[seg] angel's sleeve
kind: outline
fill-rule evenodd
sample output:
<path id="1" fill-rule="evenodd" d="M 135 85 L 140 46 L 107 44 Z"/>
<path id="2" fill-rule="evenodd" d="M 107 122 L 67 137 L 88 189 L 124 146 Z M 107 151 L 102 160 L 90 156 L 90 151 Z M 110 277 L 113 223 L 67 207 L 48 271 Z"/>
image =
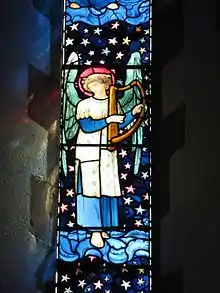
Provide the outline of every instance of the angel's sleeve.
<path id="1" fill-rule="evenodd" d="M 77 106 L 77 112 L 76 117 L 79 123 L 81 129 L 86 133 L 90 133 L 98 131 L 108 126 L 105 118 L 101 119 L 92 119 L 90 116 L 90 109 L 86 102 L 86 100 L 79 102 Z"/>

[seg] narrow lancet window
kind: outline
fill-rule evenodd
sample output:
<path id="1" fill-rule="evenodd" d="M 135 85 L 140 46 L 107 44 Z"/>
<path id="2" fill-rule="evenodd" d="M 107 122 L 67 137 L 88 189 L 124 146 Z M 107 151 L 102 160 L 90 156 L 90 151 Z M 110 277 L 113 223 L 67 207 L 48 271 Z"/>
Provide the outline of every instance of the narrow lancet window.
<path id="1" fill-rule="evenodd" d="M 58 264 L 57 271 L 57 292 L 68 293 L 98 292 L 109 293 L 126 292 L 130 293 L 151 292 L 151 228 L 151 156 L 149 145 L 151 125 L 151 3 L 146 0 L 65 0 L 64 7 L 62 83 L 62 96 L 60 144 L 59 207 L 57 253 Z"/>

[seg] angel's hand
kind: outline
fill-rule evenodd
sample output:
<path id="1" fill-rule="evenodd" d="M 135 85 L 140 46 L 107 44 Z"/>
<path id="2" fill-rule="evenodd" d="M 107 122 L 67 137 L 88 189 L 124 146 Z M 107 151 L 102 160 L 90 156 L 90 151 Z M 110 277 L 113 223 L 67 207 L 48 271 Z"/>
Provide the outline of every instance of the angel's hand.
<path id="1" fill-rule="evenodd" d="M 141 113 L 142 110 L 144 106 L 143 104 L 138 104 L 138 105 L 134 107 L 132 111 L 132 115 L 135 116 L 137 114 Z"/>
<path id="2" fill-rule="evenodd" d="M 78 55 L 74 52 L 72 52 L 69 57 L 67 63 L 68 64 L 73 64 L 71 63 L 76 64 L 78 63 Z"/>
<path id="3" fill-rule="evenodd" d="M 106 118 L 107 125 L 108 124 L 113 122 L 118 123 L 123 123 L 125 118 L 125 116 L 123 115 L 112 115 Z"/>

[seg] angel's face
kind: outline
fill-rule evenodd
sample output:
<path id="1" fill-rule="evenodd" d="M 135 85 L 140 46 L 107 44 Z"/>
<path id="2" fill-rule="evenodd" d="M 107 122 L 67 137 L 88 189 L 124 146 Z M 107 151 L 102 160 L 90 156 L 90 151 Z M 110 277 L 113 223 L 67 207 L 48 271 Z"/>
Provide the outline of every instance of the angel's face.
<path id="1" fill-rule="evenodd" d="M 105 96 L 106 94 L 106 86 L 105 84 L 98 81 L 94 81 L 90 83 L 89 83 L 88 87 L 93 94 L 94 92 L 94 95 L 98 98 L 99 96 L 102 97 L 104 93 Z"/>

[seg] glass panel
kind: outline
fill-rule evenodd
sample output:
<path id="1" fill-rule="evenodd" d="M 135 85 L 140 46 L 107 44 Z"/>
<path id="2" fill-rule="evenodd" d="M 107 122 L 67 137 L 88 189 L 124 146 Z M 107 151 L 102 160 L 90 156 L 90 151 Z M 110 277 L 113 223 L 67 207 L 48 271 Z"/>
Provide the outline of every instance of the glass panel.
<path id="1" fill-rule="evenodd" d="M 60 184 L 58 231 L 58 252 L 57 291 L 66 293 L 79 292 L 102 292 L 106 293 L 119 292 L 150 292 L 151 288 L 151 181 L 151 154 L 149 148 L 151 128 L 151 70 L 150 1 L 131 1 L 87 0 L 65 1 L 64 35 L 63 41 L 62 100 L 60 150 Z"/>
<path id="2" fill-rule="evenodd" d="M 127 265 L 122 266 L 112 265 L 107 265 L 104 263 L 98 262 L 96 257 L 92 257 L 87 260 L 77 264 L 63 263 L 59 263 L 58 269 L 60 273 L 58 278 L 59 284 L 59 292 L 72 292 L 76 293 L 89 292 L 102 292 L 107 293 L 120 292 L 143 292 L 145 293 L 150 292 L 151 284 L 151 271 L 148 266 L 145 265 L 140 267 L 136 266 L 131 267 Z"/>
<path id="3" fill-rule="evenodd" d="M 114 2 L 112 1 L 94 1 L 74 1 L 74 5 L 71 1 L 66 1 L 64 25 L 64 30 L 63 41 L 64 45 L 63 50 L 63 64 L 67 63 L 69 57 L 73 51 L 78 55 L 78 59 L 77 64 L 83 64 L 88 66 L 95 65 L 107 65 L 111 67 L 114 65 L 122 66 L 127 64 L 133 52 L 135 58 L 131 60 L 129 65 L 140 65 L 139 57 L 142 64 L 146 65 L 150 63 L 151 53 L 151 44 L 150 40 L 151 36 L 150 21 L 150 5 L 149 1 L 143 0 L 127 0 L 117 1 L 118 9 L 110 9 L 106 2 Z M 80 7 L 76 8 L 77 2 Z"/>
<path id="4" fill-rule="evenodd" d="M 122 148 L 119 147 L 117 151 L 118 165 L 118 178 L 120 185 L 120 197 L 118 200 L 119 220 L 120 224 L 119 227 L 123 228 L 123 231 L 132 230 L 138 228 L 138 230 L 147 230 L 150 226 L 150 208 L 151 204 L 150 199 L 150 187 L 151 183 L 150 178 L 151 171 L 150 162 L 150 155 L 149 150 L 145 147 L 137 147 L 135 151 L 130 147 L 124 147 Z M 64 145 L 64 149 L 67 149 L 67 174 L 66 178 L 62 171 L 60 177 L 60 199 L 63 206 L 61 205 L 60 221 L 59 226 L 60 230 L 70 232 L 74 231 L 78 229 L 76 224 L 77 218 L 77 212 L 76 197 L 76 188 L 75 183 L 76 172 L 75 167 L 78 167 L 77 164 L 73 166 L 76 150 L 77 147 L 79 153 L 87 154 L 91 157 L 92 147 L 85 146 L 69 147 Z M 87 160 L 80 164 L 83 164 L 89 167 L 90 162 L 94 168 L 91 177 L 92 185 L 94 185 L 96 181 L 94 180 L 92 175 L 96 175 L 96 166 L 97 164 L 95 160 L 87 161 Z M 137 174 L 134 173 L 135 169 L 135 158 L 140 149 L 140 163 Z M 108 181 L 112 184 L 111 178 L 109 173 Z M 112 225 L 111 225 L 105 229 L 112 230 Z M 106 165 L 109 164 L 107 158 L 105 161 Z M 87 177 L 86 181 L 90 181 L 90 177 Z M 85 169 L 83 165 L 81 167 L 82 171 Z M 105 151 L 105 144 L 103 147 L 103 151 Z M 106 184 L 107 187 L 108 182 Z"/>

